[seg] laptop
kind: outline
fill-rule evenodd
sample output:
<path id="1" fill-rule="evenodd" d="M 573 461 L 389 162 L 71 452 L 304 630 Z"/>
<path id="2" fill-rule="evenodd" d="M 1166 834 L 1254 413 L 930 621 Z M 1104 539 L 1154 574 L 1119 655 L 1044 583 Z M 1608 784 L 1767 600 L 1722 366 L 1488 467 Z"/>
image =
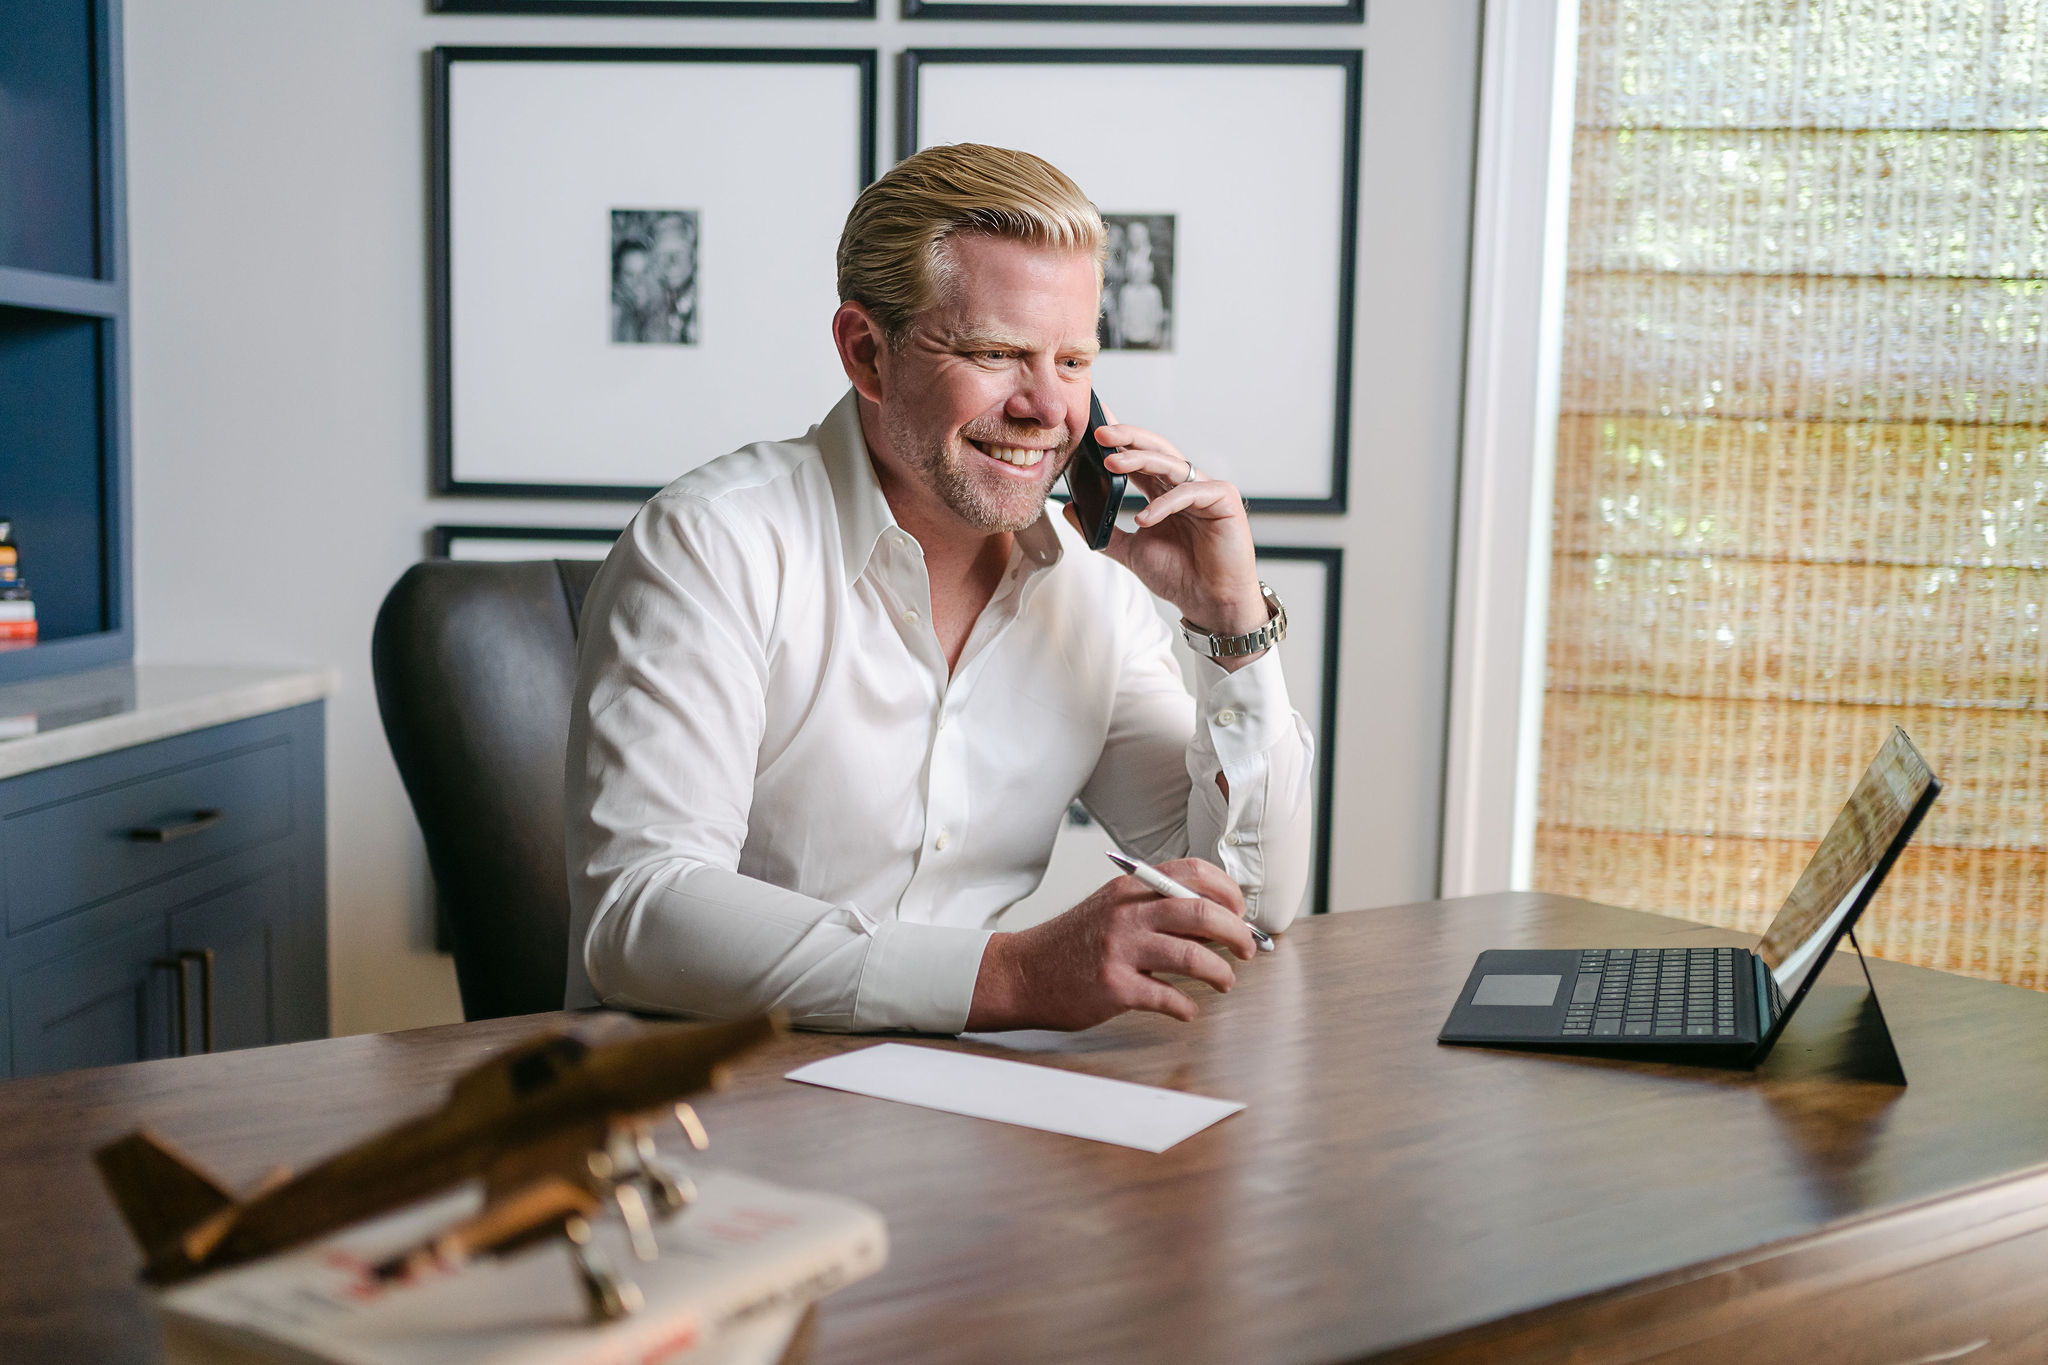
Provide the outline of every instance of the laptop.
<path id="1" fill-rule="evenodd" d="M 1903 730 L 1896 727 L 1860 780 L 1757 947 L 1524 950 L 1489 950 L 1480 954 L 1439 1037 L 1440 1042 L 1688 1061 L 1702 1064 L 1754 1067 L 1767 1056 L 1839 940 L 1851 929 L 1939 792 L 1941 786 Z"/>

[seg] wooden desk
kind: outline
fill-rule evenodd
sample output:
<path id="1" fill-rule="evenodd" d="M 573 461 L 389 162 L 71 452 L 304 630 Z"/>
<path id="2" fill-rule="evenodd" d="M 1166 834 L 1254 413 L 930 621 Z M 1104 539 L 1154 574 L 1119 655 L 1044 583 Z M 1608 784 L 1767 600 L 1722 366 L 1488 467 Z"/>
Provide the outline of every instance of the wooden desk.
<path id="1" fill-rule="evenodd" d="M 1914 1361 L 1991 1337 L 1968 1361 L 2048 1357 L 2048 1302 L 2048 996 L 1892 964 L 1872 964 L 1911 1085 L 1902 1091 L 1857 1079 L 1855 1050 L 1839 1044 L 1865 996 L 1853 962 L 1835 961 L 1766 1067 L 1755 1074 L 1442 1047 L 1433 1038 L 1481 948 L 1729 942 L 1716 930 L 1555 897 L 1508 895 L 1337 915 L 1303 923 L 1190 1026 L 1134 1015 L 1030 1053 L 1044 1063 L 1246 1101 L 1248 1110 L 1157 1156 L 791 1084 L 778 1079 L 790 1067 L 870 1040 L 800 1035 L 743 1065 L 735 1087 L 700 1104 L 719 1160 L 771 1178 L 847 1192 L 880 1208 L 893 1230 L 890 1266 L 825 1304 L 814 1358 L 821 1363 L 938 1361 L 1330 1361 L 1375 1358 L 1547 1359 L 1576 1344 L 1579 1359 Z M 146 1121 L 237 1182 L 282 1159 L 299 1164 L 435 1101 L 446 1078 L 557 1015 L 122 1066 L 0 1086 L 0 1358 L 11 1362 L 151 1360 L 158 1340 L 132 1246 L 87 1163 L 92 1147 Z M 1867 1325 L 1882 1337 L 1882 1356 L 1845 1351 L 1842 1333 Z"/>

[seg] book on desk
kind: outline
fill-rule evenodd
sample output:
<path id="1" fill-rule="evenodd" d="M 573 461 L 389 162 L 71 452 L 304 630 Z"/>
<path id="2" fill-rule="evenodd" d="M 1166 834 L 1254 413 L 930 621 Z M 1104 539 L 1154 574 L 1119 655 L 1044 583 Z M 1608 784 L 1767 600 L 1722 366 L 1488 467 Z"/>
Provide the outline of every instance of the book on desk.
<path id="1" fill-rule="evenodd" d="M 559 1245 L 541 1245 L 522 1253 L 396 1282 L 378 1281 L 373 1270 L 382 1258 L 463 1214 L 478 1198 L 473 1191 L 416 1205 L 295 1251 L 170 1289 L 157 1298 L 171 1336 L 187 1353 L 222 1348 L 247 1359 L 346 1365 L 596 1365 L 600 1362 L 747 1362 L 779 1359 L 805 1308 L 816 1300 L 879 1269 L 887 1255 L 887 1228 L 873 1209 L 836 1195 L 789 1189 L 725 1170 L 697 1175 L 698 1199 L 657 1230 L 662 1255 L 635 1270 L 645 1304 L 638 1312 L 609 1323 L 590 1324 L 574 1283 L 561 1272 Z M 608 1221 L 593 1230 L 605 1253 L 621 1263 L 633 1257 L 626 1229 Z"/>

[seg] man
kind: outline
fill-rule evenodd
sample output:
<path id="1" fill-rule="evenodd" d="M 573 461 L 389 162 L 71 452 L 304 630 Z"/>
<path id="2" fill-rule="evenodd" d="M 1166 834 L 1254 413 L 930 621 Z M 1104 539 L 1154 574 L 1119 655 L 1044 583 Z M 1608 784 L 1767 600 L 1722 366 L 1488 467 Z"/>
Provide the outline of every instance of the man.
<path id="1" fill-rule="evenodd" d="M 1073 182 L 1037 157 L 963 144 L 919 152 L 861 194 L 843 231 L 833 336 L 853 391 L 803 439 L 751 446 L 685 475 L 642 509 L 611 554 L 588 598 L 568 758 L 567 842 L 573 910 L 569 1000 L 721 1017 L 780 1007 L 802 1026 L 837 1029 L 1082 1028 L 1136 1007 L 1190 1020 L 1197 1006 L 1173 976 L 1229 990 L 1235 973 L 1212 942 L 1247 960 L 1254 946 L 1241 914 L 1284 930 L 1306 887 L 1312 752 L 1271 650 L 1200 663 L 1199 698 L 1188 697 L 1151 592 L 1174 604 L 1203 636 L 1268 640 L 1276 606 L 1258 583 L 1243 500 L 1153 432 L 1112 423 L 1097 435 L 1149 503 L 1101 555 L 1045 510 L 1047 494 L 1087 427 L 1104 243 L 1102 220 Z M 992 932 L 994 918 L 1037 886 L 1068 804 L 1078 796 L 1118 842 L 1202 897 L 1164 900 L 1121 876 L 1063 915 L 1021 932 Z"/>

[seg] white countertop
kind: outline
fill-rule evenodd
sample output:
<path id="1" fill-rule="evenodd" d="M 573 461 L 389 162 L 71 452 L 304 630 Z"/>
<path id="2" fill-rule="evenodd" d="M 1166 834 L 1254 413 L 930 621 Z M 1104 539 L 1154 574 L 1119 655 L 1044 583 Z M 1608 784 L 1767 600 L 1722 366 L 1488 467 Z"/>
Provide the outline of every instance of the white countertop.
<path id="1" fill-rule="evenodd" d="M 291 670 L 183 665 L 123 665 L 0 686 L 0 732 L 22 732 L 19 737 L 0 739 L 0 779 L 10 777 L 200 729 L 321 700 L 335 691 L 336 675 L 330 670 Z"/>

